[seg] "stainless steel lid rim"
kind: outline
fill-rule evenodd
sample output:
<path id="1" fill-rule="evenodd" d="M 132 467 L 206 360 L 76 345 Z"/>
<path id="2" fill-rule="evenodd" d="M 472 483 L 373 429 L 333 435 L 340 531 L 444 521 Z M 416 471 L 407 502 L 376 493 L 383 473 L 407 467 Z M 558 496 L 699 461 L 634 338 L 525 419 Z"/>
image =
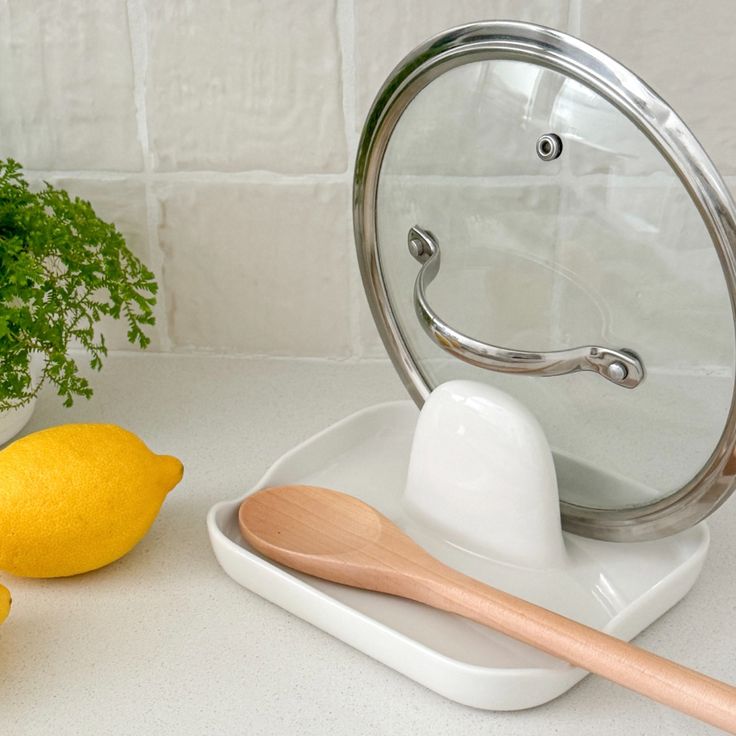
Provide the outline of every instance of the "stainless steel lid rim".
<path id="1" fill-rule="evenodd" d="M 716 248 L 729 292 L 732 314 L 736 325 L 736 206 L 716 169 L 686 125 L 656 93 L 630 71 L 595 48 L 558 31 L 526 23 L 497 21 L 461 26 L 434 37 L 414 50 L 394 69 L 376 97 L 363 130 L 356 160 L 353 195 L 355 240 L 362 279 L 372 313 L 389 356 L 412 398 L 421 406 L 430 390 L 430 383 L 415 360 L 393 315 L 377 246 L 377 190 L 383 159 L 394 129 L 405 109 L 422 89 L 451 68 L 478 60 L 497 59 L 526 61 L 566 74 L 594 91 L 615 106 L 647 136 L 675 172 L 698 209 Z M 628 541 L 652 539 L 674 533 L 701 521 L 730 495 L 734 478 L 724 470 L 736 447 L 736 391 L 732 391 L 729 415 L 718 444 L 702 469 L 682 489 L 649 505 L 614 510 L 590 508 L 561 502 L 563 525 L 570 531 L 601 539 Z"/>

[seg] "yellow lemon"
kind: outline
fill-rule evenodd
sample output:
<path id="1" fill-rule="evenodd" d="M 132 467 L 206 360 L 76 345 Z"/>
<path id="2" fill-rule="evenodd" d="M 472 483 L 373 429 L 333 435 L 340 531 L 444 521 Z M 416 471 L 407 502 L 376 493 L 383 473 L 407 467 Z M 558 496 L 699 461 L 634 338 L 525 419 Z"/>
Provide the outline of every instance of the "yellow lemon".
<path id="1" fill-rule="evenodd" d="M 11 603 L 11 596 L 9 590 L 2 585 L 0 585 L 0 624 L 6 619 L 10 611 Z"/>
<path id="2" fill-rule="evenodd" d="M 177 458 L 153 454 L 139 438 L 118 426 L 103 424 L 69 424 L 55 427 L 26 436 L 0 451 L 0 569 L 15 575 L 29 577 L 54 577 L 74 575 L 104 566 L 126 554 L 145 534 L 153 522 L 167 494 L 182 479 L 183 467 Z"/>

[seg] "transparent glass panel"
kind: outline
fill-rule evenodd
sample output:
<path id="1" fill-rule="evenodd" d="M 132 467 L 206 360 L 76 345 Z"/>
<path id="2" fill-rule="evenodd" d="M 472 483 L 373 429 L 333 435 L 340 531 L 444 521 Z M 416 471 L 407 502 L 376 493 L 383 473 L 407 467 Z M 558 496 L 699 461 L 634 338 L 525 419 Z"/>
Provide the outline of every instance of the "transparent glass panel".
<path id="1" fill-rule="evenodd" d="M 677 176 L 649 140 L 619 111 L 587 87 L 556 72 L 520 61 L 485 61 L 462 65 L 433 80 L 410 104 L 394 130 L 381 170 L 377 207 L 378 248 L 384 278 L 400 330 L 430 386 L 461 377 L 492 383 L 518 398 L 536 414 L 560 460 L 557 464 L 562 500 L 591 507 L 616 508 L 646 503 L 680 489 L 705 465 L 723 431 L 732 396 L 735 352 L 733 319 L 726 284 L 715 248 L 699 213 Z M 407 231 L 415 224 L 431 230 L 440 242 L 443 266 L 427 292 L 431 305 L 446 322 L 470 336 L 508 348 L 544 351 L 591 345 L 632 349 L 643 357 L 647 379 L 637 389 L 623 389 L 590 372 L 547 378 L 495 373 L 465 364 L 441 350 L 421 329 L 412 302 L 414 282 L 420 267 L 407 250 Z M 564 144 L 560 158 L 545 163 L 536 153 L 536 140 L 544 133 L 557 133 Z M 590 483 L 590 467 L 622 482 Z"/>

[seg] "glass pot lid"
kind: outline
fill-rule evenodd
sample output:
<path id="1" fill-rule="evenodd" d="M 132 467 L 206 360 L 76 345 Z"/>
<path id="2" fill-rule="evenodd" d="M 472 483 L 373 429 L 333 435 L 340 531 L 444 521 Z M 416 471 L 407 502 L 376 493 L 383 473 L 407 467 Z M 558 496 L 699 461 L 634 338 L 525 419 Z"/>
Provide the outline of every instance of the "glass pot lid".
<path id="1" fill-rule="evenodd" d="M 579 534 L 608 540 L 646 540 L 674 533 L 703 519 L 730 494 L 736 470 L 734 380 L 736 353 L 734 321 L 736 210 L 721 177 L 689 130 L 668 105 L 635 75 L 603 53 L 561 32 L 525 23 L 484 22 L 453 29 L 425 42 L 402 61 L 382 87 L 365 123 L 356 163 L 354 193 L 355 238 L 364 287 L 384 344 L 407 389 L 420 406 L 435 385 L 456 378 L 470 378 L 498 386 L 526 404 L 540 420 L 555 455 L 564 527 Z"/>

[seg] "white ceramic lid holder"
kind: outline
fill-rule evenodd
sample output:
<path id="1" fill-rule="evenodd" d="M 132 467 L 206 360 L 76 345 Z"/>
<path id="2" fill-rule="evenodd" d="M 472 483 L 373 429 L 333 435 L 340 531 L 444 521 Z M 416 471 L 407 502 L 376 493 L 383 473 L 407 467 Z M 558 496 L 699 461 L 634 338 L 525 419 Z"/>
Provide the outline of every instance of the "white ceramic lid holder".
<path id="1" fill-rule="evenodd" d="M 492 387 L 468 381 L 456 381 L 443 384 L 435 389 L 423 406 L 414 433 L 403 503 L 409 518 L 430 528 L 442 538 L 473 553 L 504 563 L 534 569 L 561 569 L 570 564 L 563 541 L 556 479 L 553 458 L 542 429 L 531 413 L 511 397 Z"/>

